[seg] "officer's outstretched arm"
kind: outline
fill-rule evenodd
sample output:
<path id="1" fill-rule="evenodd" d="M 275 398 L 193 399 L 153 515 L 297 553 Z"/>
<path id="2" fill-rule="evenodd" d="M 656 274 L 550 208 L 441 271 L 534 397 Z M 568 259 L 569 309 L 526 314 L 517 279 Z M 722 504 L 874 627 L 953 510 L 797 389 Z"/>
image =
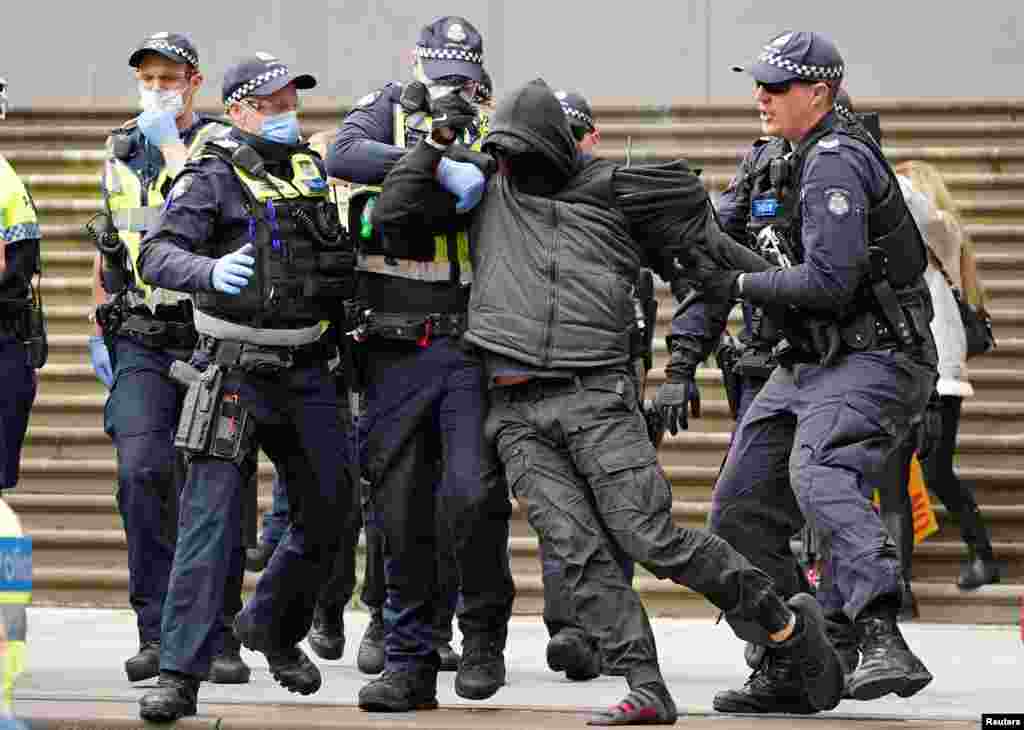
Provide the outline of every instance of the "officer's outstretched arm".
<path id="1" fill-rule="evenodd" d="M 202 161 L 187 165 L 172 186 L 157 224 L 141 242 L 138 260 L 139 270 L 144 281 L 158 287 L 187 292 L 213 291 L 212 273 L 216 260 L 193 252 L 211 237 L 221 206 L 217 188 L 210 180 L 210 166 L 218 161 Z"/>

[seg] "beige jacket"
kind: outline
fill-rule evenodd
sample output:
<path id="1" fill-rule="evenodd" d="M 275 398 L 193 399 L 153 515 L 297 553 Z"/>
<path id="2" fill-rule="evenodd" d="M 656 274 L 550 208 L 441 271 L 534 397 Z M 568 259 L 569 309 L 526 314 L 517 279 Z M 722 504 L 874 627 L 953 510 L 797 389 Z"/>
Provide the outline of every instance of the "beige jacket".
<path id="1" fill-rule="evenodd" d="M 936 389 L 940 395 L 964 398 L 973 395 L 973 389 L 969 381 L 966 360 L 966 338 L 958 306 L 943 271 L 955 282 L 960 281 L 965 269 L 961 264 L 962 248 L 965 238 L 954 218 L 936 210 L 924 194 L 912 188 L 910 180 L 902 175 L 898 177 L 904 197 L 929 250 L 929 264 L 924 277 L 930 291 L 934 312 L 931 327 L 940 359 L 937 366 L 939 377 Z"/>

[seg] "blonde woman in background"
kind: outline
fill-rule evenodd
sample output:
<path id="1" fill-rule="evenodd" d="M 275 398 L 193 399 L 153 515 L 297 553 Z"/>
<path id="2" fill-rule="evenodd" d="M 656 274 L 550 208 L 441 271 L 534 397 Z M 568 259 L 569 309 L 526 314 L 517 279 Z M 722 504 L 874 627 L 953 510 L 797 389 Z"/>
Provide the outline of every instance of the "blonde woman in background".
<path id="1" fill-rule="evenodd" d="M 926 241 L 929 252 L 929 264 L 925 276 L 932 296 L 935 313 L 931 325 L 939 356 L 937 392 L 940 402 L 941 436 L 922 465 L 928 487 L 936 494 L 959 523 L 962 537 L 968 549 L 968 557 L 961 570 L 958 585 L 964 591 L 1000 581 L 999 567 L 994 557 L 989 531 L 978 509 L 972 485 L 960 481 L 953 470 L 953 459 L 963 399 L 975 393 L 968 379 L 966 339 L 958 306 L 950 286 L 956 287 L 967 301 L 980 311 L 985 310 L 985 293 L 978 278 L 974 249 L 955 203 L 939 170 L 931 164 L 917 160 L 900 163 L 896 168 L 905 199 Z"/>

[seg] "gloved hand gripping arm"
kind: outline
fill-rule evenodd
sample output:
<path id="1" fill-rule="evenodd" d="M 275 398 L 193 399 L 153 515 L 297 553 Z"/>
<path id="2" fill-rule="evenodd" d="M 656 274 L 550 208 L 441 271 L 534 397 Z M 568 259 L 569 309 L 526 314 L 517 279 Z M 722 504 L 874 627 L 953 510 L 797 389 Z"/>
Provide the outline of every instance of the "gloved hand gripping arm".
<path id="1" fill-rule="evenodd" d="M 689 337 L 668 337 L 668 344 L 671 353 L 669 363 L 665 366 L 666 382 L 658 388 L 654 401 L 654 405 L 670 433 L 675 436 L 679 431 L 688 429 L 688 411 L 695 418 L 700 417 L 700 394 L 696 384 L 696 368 L 703 359 L 701 343 Z"/>

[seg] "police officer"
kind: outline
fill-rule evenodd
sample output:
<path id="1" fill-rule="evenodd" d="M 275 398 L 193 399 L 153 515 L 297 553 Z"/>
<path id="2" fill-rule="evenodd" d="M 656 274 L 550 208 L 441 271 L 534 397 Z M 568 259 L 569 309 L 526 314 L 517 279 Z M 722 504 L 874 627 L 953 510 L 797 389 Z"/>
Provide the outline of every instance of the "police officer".
<path id="1" fill-rule="evenodd" d="M 0 154 L 0 378 L 4 384 L 4 396 L 0 401 L 0 490 L 14 488 L 18 482 L 20 454 L 37 388 L 37 371 L 45 362 L 45 328 L 37 278 L 40 273 L 40 230 L 34 204 L 26 188 L 7 160 Z M 0 121 L 6 117 L 8 99 L 6 80 L 0 77 Z"/>
<path id="2" fill-rule="evenodd" d="M 228 567 L 223 558 L 239 548 L 240 493 L 255 467 L 251 455 L 261 447 L 284 477 L 292 510 L 290 527 L 233 627 L 244 646 L 265 654 L 273 678 L 290 691 L 308 695 L 320 689 L 321 673 L 297 645 L 310 628 L 317 591 L 339 546 L 338 527 L 348 517 L 352 496 L 347 439 L 338 417 L 338 396 L 328 364 L 338 351 L 324 322 L 341 319 L 337 311 L 351 292 L 352 253 L 329 192 L 319 158 L 301 141 L 297 114 L 299 90 L 313 88 L 316 80 L 308 74 L 294 75 L 275 55 L 260 53 L 234 64 L 225 74 L 222 97 L 235 129 L 198 149 L 173 184 L 158 221 L 142 241 L 138 264 L 146 283 L 192 293 L 199 341 L 193 359 L 196 368 L 177 370 L 190 383 L 175 442 L 189 457 L 188 477 L 181 493 L 178 537 L 161 627 L 160 675 L 157 687 L 139 700 L 143 719 L 169 720 L 195 713 L 198 684 L 209 672 Z"/>
<path id="3" fill-rule="evenodd" d="M 822 709 L 838 704 L 842 678 L 838 660 L 825 638 L 823 618 L 812 596 L 802 595 L 785 604 L 773 590 L 770 579 L 719 538 L 703 531 L 676 527 L 671 520 L 671 488 L 661 469 L 638 403 L 629 334 L 636 325 L 631 289 L 644 262 L 666 279 L 676 278 L 675 258 L 714 230 L 706 191 L 685 163 L 627 168 L 599 158 L 580 157 L 559 102 L 543 80 L 537 79 L 516 90 L 498 105 L 483 149 L 496 155 L 499 169 L 474 215 L 475 269 L 484 279 L 473 288 L 466 341 L 483 350 L 491 398 L 485 433 L 495 440 L 510 486 L 526 506 L 529 522 L 565 569 L 566 592 L 572 596 L 574 612 L 589 634 L 599 637 L 604 665 L 626 675 L 631 691 L 623 701 L 590 720 L 599 725 L 674 723 L 678 713 L 660 672 L 652 633 L 643 606 L 614 557 L 618 548 L 656 574 L 700 591 L 731 616 L 746 619 L 750 635 L 764 638 L 805 668 L 806 688 Z M 454 141 L 459 115 L 450 114 L 388 174 L 376 212 L 386 240 L 436 221 L 441 211 L 457 217 L 457 199 L 439 195 L 433 173 L 447 145 Z"/>
<path id="4" fill-rule="evenodd" d="M 359 692 L 363 709 L 397 711 L 436 706 L 438 615 L 434 574 L 438 544 L 434 522 L 435 508 L 443 517 L 458 563 L 461 592 L 459 617 L 463 655 L 455 682 L 456 693 L 469 699 L 484 699 L 494 694 L 505 681 L 503 652 L 514 591 L 507 553 L 510 502 L 498 471 L 483 447 L 484 388 L 479 363 L 458 346 L 472 274 L 467 231 L 457 220 L 443 219 L 443 225 L 385 241 L 378 233 L 372 208 L 377 191 L 355 191 L 349 202 L 350 229 L 360 231 L 358 299 L 365 315 L 359 330 L 367 375 L 365 425 L 367 456 L 365 476 L 372 486 L 367 528 L 382 530 L 386 555 L 386 673 Z M 377 185 L 404 153 L 431 132 L 432 114 L 441 99 L 460 100 L 469 109 L 482 73 L 483 45 L 479 31 L 465 18 L 446 15 L 423 28 L 415 50 L 414 81 L 404 84 L 392 83 L 362 99 L 344 121 L 329 151 L 328 166 L 331 175 L 358 184 Z M 480 140 L 482 118 L 471 108 L 460 144 L 437 168 L 438 180 L 449 190 L 458 191 L 463 210 L 470 208 L 482 189 L 483 175 L 468 159 L 487 160 L 471 150 Z M 434 486 L 430 464 L 442 456 L 440 485 Z"/>
<path id="5" fill-rule="evenodd" d="M 773 310 L 771 315 L 785 336 L 775 353 L 779 364 L 740 422 L 714 492 L 709 522 L 712 529 L 772 576 L 787 595 L 800 588 L 800 572 L 787 544 L 806 518 L 832 547 L 833 579 L 844 600 L 843 610 L 856 627 L 862 659 L 846 688 L 855 699 L 873 699 L 893 692 L 910 697 L 931 681 L 931 675 L 906 644 L 896 623 L 901 590 L 899 555 L 870 502 L 869 490 L 927 401 L 935 380 L 935 351 L 928 324 L 932 307 L 921 276 L 926 264 L 923 243 L 903 200 L 895 176 L 874 140 L 850 114 L 832 108 L 845 67 L 836 46 L 818 33 L 787 32 L 770 41 L 751 68 L 763 132 L 794 145 L 781 200 L 781 221 L 765 231 L 785 242 L 793 253 L 792 263 L 757 272 L 716 260 L 716 243 L 695 249 L 692 273 L 717 311 L 708 319 L 721 321 L 735 297 Z M 789 660 L 770 648 L 744 688 L 716 695 L 715 708 L 725 712 L 814 712 Z"/>
<path id="6" fill-rule="evenodd" d="M 109 154 L 101 181 L 104 210 L 90 225 L 100 249 L 95 258 L 93 289 L 97 305 L 96 334 L 89 339 L 90 356 L 96 374 L 111 392 L 105 407 L 105 429 L 115 443 L 118 460 L 118 504 L 126 534 L 129 560 L 129 598 L 136 612 L 141 650 L 125 662 L 125 673 L 132 683 L 159 675 L 160 620 L 174 551 L 178 494 L 182 472 L 172 443 L 184 392 L 167 375 L 171 362 L 190 357 L 196 338 L 188 295 L 145 286 L 135 277 L 140 236 L 153 225 L 174 175 L 182 168 L 188 145 L 195 149 L 229 128 L 222 120 L 194 113 L 195 96 L 203 81 L 196 49 L 185 35 L 162 32 L 146 37 L 128 58 L 138 80 L 142 114 L 110 134 L 106 146 Z M 210 682 L 246 683 L 251 672 L 240 658 L 238 641 L 231 634 L 231 622 L 241 606 L 241 555 L 233 555 L 225 589 L 227 601 L 219 648 L 210 671 Z"/>

